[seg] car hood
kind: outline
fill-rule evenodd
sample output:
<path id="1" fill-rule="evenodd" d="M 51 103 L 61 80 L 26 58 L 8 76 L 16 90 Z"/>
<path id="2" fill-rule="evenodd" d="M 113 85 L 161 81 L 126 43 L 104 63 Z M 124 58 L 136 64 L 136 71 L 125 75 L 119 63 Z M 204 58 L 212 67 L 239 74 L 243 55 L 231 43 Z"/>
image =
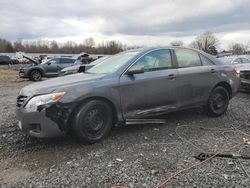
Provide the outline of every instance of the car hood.
<path id="1" fill-rule="evenodd" d="M 19 95 L 28 96 L 38 95 L 48 93 L 50 93 L 61 87 L 66 87 L 67 85 L 71 85 L 79 83 L 83 83 L 85 82 L 87 83 L 96 81 L 103 78 L 106 75 L 104 74 L 95 74 L 77 73 L 79 74 L 74 74 L 56 78 L 54 78 L 47 80 L 31 84 L 25 87 L 20 91 Z"/>

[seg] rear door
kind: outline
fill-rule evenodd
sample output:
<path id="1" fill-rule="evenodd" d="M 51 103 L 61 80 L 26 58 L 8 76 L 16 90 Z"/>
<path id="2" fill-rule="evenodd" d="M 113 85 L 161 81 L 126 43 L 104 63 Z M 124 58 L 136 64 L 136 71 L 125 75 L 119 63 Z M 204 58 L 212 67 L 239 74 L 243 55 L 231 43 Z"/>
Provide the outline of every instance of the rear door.
<path id="1" fill-rule="evenodd" d="M 174 50 L 175 52 L 177 62 L 178 66 L 178 81 L 180 86 L 179 89 L 179 93 L 180 107 L 184 109 L 196 106 L 198 106 L 205 101 L 204 100 L 209 92 L 210 82 L 211 82 L 209 79 L 216 71 L 213 65 L 204 68 L 202 65 L 201 59 L 198 53 L 195 51 L 188 49 L 178 49 L 178 48 Z"/>
<path id="2" fill-rule="evenodd" d="M 70 58 L 60 58 L 60 63 L 59 70 L 58 71 L 62 69 L 70 66 L 73 65 L 73 64 L 75 60 Z"/>
<path id="3" fill-rule="evenodd" d="M 178 87 L 177 78 L 177 70 L 173 66 L 171 52 L 169 49 L 159 49 L 147 53 L 137 60 L 132 66 L 143 66 L 145 71 L 144 73 L 135 74 L 131 76 L 126 74 L 126 71 L 120 78 L 120 91 L 121 101 L 123 112 L 125 119 L 136 118 L 142 118 L 156 115 L 176 110 L 178 107 L 178 92 L 177 94 Z"/>

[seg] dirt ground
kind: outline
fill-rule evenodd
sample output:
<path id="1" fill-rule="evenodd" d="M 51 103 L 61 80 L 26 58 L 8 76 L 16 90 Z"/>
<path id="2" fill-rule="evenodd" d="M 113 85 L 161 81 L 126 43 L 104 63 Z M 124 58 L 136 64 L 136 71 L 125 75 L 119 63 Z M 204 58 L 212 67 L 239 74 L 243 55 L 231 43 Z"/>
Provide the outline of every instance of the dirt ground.
<path id="1" fill-rule="evenodd" d="M 17 71 L 0 70 L 0 183 L 0 187 L 99 187 L 111 187 L 120 185 L 126 187 L 155 187 L 177 171 L 199 162 L 193 157 L 202 152 L 214 153 L 228 148 L 242 142 L 243 138 L 250 138 L 250 94 L 240 92 L 231 102 L 227 113 L 221 117 L 215 118 L 209 117 L 200 109 L 172 113 L 163 117 L 168 121 L 165 125 L 136 125 L 114 128 L 109 137 L 99 143 L 88 145 L 78 144 L 68 137 L 49 139 L 37 139 L 24 135 L 18 128 L 15 112 L 16 104 L 16 98 L 20 89 L 31 82 L 19 79 Z M 244 159 L 217 158 L 210 161 L 175 178 L 171 182 L 163 187 L 250 187 L 250 160 Z M 233 150 L 233 153 L 250 156 L 250 145 L 244 145 Z"/>

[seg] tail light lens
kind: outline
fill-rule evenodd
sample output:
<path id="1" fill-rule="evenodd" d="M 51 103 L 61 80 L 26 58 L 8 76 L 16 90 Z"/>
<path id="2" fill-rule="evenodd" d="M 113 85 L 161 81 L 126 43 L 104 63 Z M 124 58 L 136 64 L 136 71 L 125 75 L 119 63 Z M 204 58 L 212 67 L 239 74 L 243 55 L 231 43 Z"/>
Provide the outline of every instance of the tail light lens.
<path id="1" fill-rule="evenodd" d="M 240 77 L 240 71 L 236 66 L 233 71 L 233 74 L 238 77 Z"/>

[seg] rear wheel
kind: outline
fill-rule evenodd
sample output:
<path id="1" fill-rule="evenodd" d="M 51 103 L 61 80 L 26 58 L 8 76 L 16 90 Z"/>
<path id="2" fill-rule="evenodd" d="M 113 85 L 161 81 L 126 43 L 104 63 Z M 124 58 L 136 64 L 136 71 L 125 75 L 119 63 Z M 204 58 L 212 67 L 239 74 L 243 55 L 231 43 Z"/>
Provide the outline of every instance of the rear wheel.
<path id="1" fill-rule="evenodd" d="M 217 86 L 219 87 L 214 88 L 210 95 L 207 105 L 207 109 L 210 116 L 217 117 L 225 113 L 228 107 L 229 101 L 229 95 L 227 90 L 223 87 Z"/>
<path id="2" fill-rule="evenodd" d="M 96 100 L 92 100 L 82 105 L 74 114 L 72 118 L 72 124 L 71 131 L 77 140 L 82 142 L 93 143 L 97 142 L 106 137 L 109 133 L 112 127 L 112 110 L 108 104 L 102 101 Z"/>
<path id="3" fill-rule="evenodd" d="M 42 73 L 38 70 L 32 70 L 29 75 L 29 79 L 33 81 L 40 81 L 42 78 Z"/>

